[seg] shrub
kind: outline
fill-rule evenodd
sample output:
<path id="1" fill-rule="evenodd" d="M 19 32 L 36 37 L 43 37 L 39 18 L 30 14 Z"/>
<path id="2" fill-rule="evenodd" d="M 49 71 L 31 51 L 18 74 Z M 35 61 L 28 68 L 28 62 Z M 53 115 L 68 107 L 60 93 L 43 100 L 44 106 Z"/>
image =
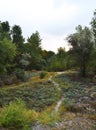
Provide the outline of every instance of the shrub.
<path id="1" fill-rule="evenodd" d="M 59 114 L 54 112 L 50 112 L 46 110 L 40 114 L 39 120 L 41 124 L 46 125 L 54 126 L 56 124 L 54 123 L 60 120 L 59 118 Z"/>
<path id="2" fill-rule="evenodd" d="M 29 78 L 29 76 L 25 74 L 24 70 L 22 69 L 17 68 L 15 71 L 15 73 L 18 79 L 22 80 L 23 81 L 27 81 Z"/>
<path id="3" fill-rule="evenodd" d="M 45 77 L 47 74 L 47 72 L 45 71 L 41 71 L 40 76 L 41 79 Z"/>
<path id="4" fill-rule="evenodd" d="M 13 103 L 15 102 L 11 103 L 10 104 L 10 105 L 6 107 L 4 107 L 0 114 L 0 125 L 3 127 L 12 129 L 16 130 L 14 129 L 22 129 L 23 128 L 25 124 L 25 120 L 23 114 L 22 113 L 24 105 L 23 102 L 19 102 Z"/>
<path id="5" fill-rule="evenodd" d="M 33 122 L 36 120 L 37 116 L 36 112 L 29 110 L 26 109 L 24 102 L 20 101 L 22 100 L 18 100 L 15 102 L 13 102 L 9 104 L 10 105 L 5 107 L 1 110 L 0 117 L 0 127 L 6 128 L 10 130 L 30 130 L 30 127 L 29 127 L 32 123 Z"/>
<path id="6" fill-rule="evenodd" d="M 33 110 L 29 110 L 25 109 L 23 112 L 25 119 L 31 124 L 32 124 L 37 121 L 38 117 L 38 113 Z"/>

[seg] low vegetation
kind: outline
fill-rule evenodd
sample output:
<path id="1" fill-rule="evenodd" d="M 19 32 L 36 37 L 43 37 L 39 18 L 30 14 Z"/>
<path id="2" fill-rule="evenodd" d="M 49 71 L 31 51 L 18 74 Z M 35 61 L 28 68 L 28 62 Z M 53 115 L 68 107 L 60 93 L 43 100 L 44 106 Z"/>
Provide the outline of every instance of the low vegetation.
<path id="1" fill-rule="evenodd" d="M 45 110 L 43 109 L 53 104 L 54 103 L 56 103 L 60 97 L 60 92 L 58 92 L 58 91 L 52 83 L 46 82 L 42 83 L 44 82 L 37 82 L 39 83 L 34 83 L 28 84 L 18 88 L 19 87 L 15 88 L 17 87 L 8 88 L 4 89 L 5 88 L 0 89 L 0 105 L 3 106 L 9 104 L 10 101 L 13 101 L 17 99 L 18 98 L 22 99 L 26 104 L 28 108 L 32 108 L 38 111 L 40 111 Z"/>
<path id="2" fill-rule="evenodd" d="M 47 75 L 47 72 L 46 71 L 42 71 L 40 74 L 40 78 L 42 79 L 43 78 Z"/>
<path id="3" fill-rule="evenodd" d="M 30 127 L 30 125 L 36 121 L 38 117 L 38 114 L 33 110 L 31 110 L 27 109 L 23 101 L 19 100 L 15 101 L 17 102 L 10 102 L 10 103 L 9 105 L 4 107 L 4 108 L 0 110 L 0 127 L 2 128 L 6 128 L 6 130 L 18 130 L 16 129 L 20 130 L 24 130 L 28 129 L 26 130 L 31 130 Z"/>

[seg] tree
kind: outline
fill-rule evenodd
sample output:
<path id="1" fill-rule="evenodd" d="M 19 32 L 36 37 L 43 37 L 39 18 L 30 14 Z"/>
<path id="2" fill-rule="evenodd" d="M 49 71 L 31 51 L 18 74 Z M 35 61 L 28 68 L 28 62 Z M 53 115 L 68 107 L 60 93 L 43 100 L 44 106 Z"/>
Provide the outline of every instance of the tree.
<path id="1" fill-rule="evenodd" d="M 20 63 L 20 67 L 25 70 L 30 63 L 30 58 L 31 58 L 29 54 L 27 53 L 23 53 L 21 56 Z"/>
<path id="2" fill-rule="evenodd" d="M 40 36 L 38 31 L 37 31 L 31 35 L 30 38 L 29 37 L 27 41 L 29 42 L 27 43 L 29 47 L 28 46 L 29 50 L 28 51 L 31 57 L 30 65 L 30 69 L 40 69 L 41 67 L 40 63 L 41 63 L 42 56 L 41 55 L 41 41 Z"/>
<path id="3" fill-rule="evenodd" d="M 95 48 L 96 46 L 96 8 L 94 12 L 94 17 L 92 18 L 91 25 L 92 30 L 94 38 L 95 44 Z"/>
<path id="4" fill-rule="evenodd" d="M 42 50 L 41 55 L 42 53 L 42 57 L 46 62 L 47 64 L 50 63 L 51 58 L 56 54 L 52 51 Z"/>
<path id="5" fill-rule="evenodd" d="M 19 53 L 22 53 L 23 49 L 22 51 L 23 47 L 24 39 L 22 35 L 22 31 L 20 26 L 18 25 L 14 25 L 12 28 L 11 35 L 12 33 L 12 39 L 13 43 L 15 43 L 17 47 Z"/>
<path id="6" fill-rule="evenodd" d="M 11 41 L 10 32 L 10 26 L 8 21 L 4 22 L 0 22 L 0 41 L 4 39 L 5 38 L 10 39 Z"/>
<path id="7" fill-rule="evenodd" d="M 1 23 L 2 27 L 2 31 L 5 32 L 9 32 L 10 30 L 9 22 L 7 21 L 5 22 L 3 22 Z"/>
<path id="8" fill-rule="evenodd" d="M 16 55 L 16 47 L 11 41 L 6 38 L 1 41 L 0 42 L 0 74 L 3 74 L 1 73 L 7 72 L 7 68 L 11 65 L 10 64 L 13 60 Z"/>
<path id="9" fill-rule="evenodd" d="M 50 65 L 53 57 L 55 56 L 55 53 L 52 51 L 43 50 L 41 51 L 42 59 L 42 63 L 43 69 L 45 69 L 49 68 Z"/>
<path id="10" fill-rule="evenodd" d="M 12 28 L 11 32 L 12 40 L 13 44 L 15 44 L 17 48 L 17 52 L 18 52 L 14 60 L 14 62 L 17 68 L 20 67 L 18 68 L 22 67 L 20 65 L 20 60 L 22 59 L 23 49 L 24 43 L 24 39 L 22 35 L 22 31 L 20 26 L 18 25 L 14 25 Z"/>
<path id="11" fill-rule="evenodd" d="M 93 44 L 92 37 L 92 33 L 88 27 L 85 27 L 83 30 L 82 26 L 78 25 L 80 26 L 77 26 L 76 31 L 76 33 L 72 34 L 67 37 L 67 39 L 69 43 L 72 47 L 73 54 L 75 54 L 75 60 L 78 65 L 80 68 L 80 70 L 81 76 L 85 77 L 86 76 L 86 72 L 88 61 L 89 63 L 91 52 L 92 54 Z"/>
<path id="12" fill-rule="evenodd" d="M 58 51 L 57 56 L 59 59 L 64 60 L 65 56 L 66 58 L 66 53 L 65 48 L 60 47 L 59 49 L 58 47 Z"/>
<path id="13" fill-rule="evenodd" d="M 94 44 L 95 42 L 92 54 L 91 65 L 94 72 L 96 75 L 96 10 L 95 8 L 94 14 L 92 15 L 94 15 L 91 22 L 91 27 L 94 39 L 93 37 L 94 40 Z"/>

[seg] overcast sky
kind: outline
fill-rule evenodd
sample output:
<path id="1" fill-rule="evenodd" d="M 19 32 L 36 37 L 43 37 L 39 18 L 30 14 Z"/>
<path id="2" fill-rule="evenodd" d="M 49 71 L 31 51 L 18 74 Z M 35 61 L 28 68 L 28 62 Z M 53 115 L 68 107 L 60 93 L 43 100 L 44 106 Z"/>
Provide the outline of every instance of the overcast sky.
<path id="1" fill-rule="evenodd" d="M 11 26 L 12 26 L 15 24 L 20 25 L 22 29 L 23 35 L 27 40 L 28 35 L 29 36 L 34 32 L 37 30 L 39 31 L 42 41 L 42 48 L 44 49 L 51 50 L 56 52 L 57 50 L 60 46 L 65 47 L 66 47 L 66 43 L 64 39 L 66 38 L 66 36 L 74 32 L 75 31 L 75 27 L 80 24 L 83 26 L 89 26 L 89 24 L 93 16 L 93 13 L 96 8 L 96 0 L 0 0 L 0 19 L 2 22 L 8 20 Z"/>

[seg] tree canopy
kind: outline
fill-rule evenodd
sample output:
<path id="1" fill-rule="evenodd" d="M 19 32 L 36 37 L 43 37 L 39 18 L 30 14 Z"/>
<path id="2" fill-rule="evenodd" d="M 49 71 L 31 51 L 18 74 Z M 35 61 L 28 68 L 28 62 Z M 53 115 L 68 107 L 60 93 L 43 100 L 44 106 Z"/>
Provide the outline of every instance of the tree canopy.
<path id="1" fill-rule="evenodd" d="M 92 33 L 88 27 L 86 27 L 83 29 L 81 25 L 80 25 L 76 27 L 76 33 L 69 35 L 67 38 L 68 41 L 72 47 L 72 49 L 71 49 L 75 55 L 76 58 L 75 59 L 78 64 L 80 68 L 80 71 L 82 76 L 86 76 L 86 69 L 88 62 L 89 62 L 91 53 L 93 48 Z"/>

